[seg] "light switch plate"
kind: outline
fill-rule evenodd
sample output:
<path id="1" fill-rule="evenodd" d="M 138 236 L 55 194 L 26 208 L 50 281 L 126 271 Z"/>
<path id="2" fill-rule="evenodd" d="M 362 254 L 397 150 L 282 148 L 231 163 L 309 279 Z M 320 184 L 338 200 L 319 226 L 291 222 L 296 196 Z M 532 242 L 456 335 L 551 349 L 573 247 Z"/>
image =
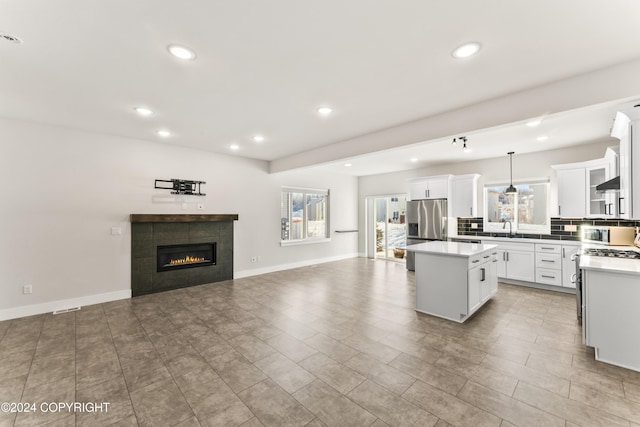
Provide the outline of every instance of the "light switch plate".
<path id="1" fill-rule="evenodd" d="M 121 235 L 122 233 L 122 228 L 120 227 L 111 227 L 111 235 Z"/>
<path id="2" fill-rule="evenodd" d="M 577 230 L 577 225 L 564 225 L 564 231 L 569 232 L 576 232 Z"/>
<path id="3" fill-rule="evenodd" d="M 478 228 L 478 224 L 476 223 L 472 223 L 471 225 L 471 229 L 476 229 Z"/>

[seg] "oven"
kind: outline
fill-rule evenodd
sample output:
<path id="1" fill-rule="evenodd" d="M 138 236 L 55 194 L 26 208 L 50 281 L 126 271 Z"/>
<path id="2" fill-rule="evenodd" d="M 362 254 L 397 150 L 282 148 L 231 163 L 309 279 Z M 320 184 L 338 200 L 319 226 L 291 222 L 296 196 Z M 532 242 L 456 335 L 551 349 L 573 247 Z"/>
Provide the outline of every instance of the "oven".
<path id="1" fill-rule="evenodd" d="M 575 272 L 572 277 L 571 281 L 575 284 L 576 296 L 576 301 L 577 317 L 580 322 L 582 321 L 583 309 L 583 302 L 582 298 L 583 294 L 582 283 L 582 272 L 580 268 L 580 252 L 573 255 L 573 259 L 575 263 Z"/>

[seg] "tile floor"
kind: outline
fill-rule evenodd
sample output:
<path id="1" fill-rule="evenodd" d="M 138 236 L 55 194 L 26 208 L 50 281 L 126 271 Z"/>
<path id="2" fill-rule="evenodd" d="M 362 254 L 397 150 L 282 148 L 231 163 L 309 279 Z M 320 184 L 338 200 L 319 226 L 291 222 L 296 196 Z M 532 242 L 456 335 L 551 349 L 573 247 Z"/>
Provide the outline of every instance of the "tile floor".
<path id="1" fill-rule="evenodd" d="M 593 352 L 580 345 L 580 329 L 575 319 L 574 296 L 501 284 L 497 296 L 471 320 L 461 325 L 414 312 L 413 273 L 407 272 L 402 264 L 358 258 L 86 307 L 76 313 L 35 316 L 0 323 L 0 402 L 109 402 L 108 412 L 54 412 L 0 413 L 0 425 L 177 426 L 438 426 L 640 426 L 640 374 L 594 361 Z"/>

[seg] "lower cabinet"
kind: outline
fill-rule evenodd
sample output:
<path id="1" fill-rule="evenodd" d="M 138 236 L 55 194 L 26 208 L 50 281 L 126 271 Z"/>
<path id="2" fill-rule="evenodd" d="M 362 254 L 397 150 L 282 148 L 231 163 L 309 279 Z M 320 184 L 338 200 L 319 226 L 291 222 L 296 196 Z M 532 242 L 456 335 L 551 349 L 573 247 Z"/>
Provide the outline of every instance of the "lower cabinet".
<path id="1" fill-rule="evenodd" d="M 496 274 L 498 278 L 516 280 L 566 288 L 575 288 L 575 274 L 576 270 L 574 256 L 580 251 L 580 246 L 542 243 L 534 243 L 483 241 L 484 244 L 499 244 L 498 248 L 493 252 L 496 252 Z"/>
<path id="2" fill-rule="evenodd" d="M 497 283 L 498 279 L 497 272 L 497 260 L 494 254 L 489 259 L 478 265 L 468 270 L 468 316 L 474 312 L 488 300 L 492 296 L 497 292 Z"/>
<path id="3" fill-rule="evenodd" d="M 535 261 L 534 244 L 528 243 L 509 243 L 505 244 L 499 244 L 497 252 L 497 276 L 501 278 L 533 282 L 535 279 Z"/>
<path id="4" fill-rule="evenodd" d="M 580 246 L 575 246 L 563 245 L 561 257 L 562 261 L 562 287 L 575 289 L 576 286 L 575 281 L 576 267 L 575 260 L 575 256 L 580 250 Z"/>

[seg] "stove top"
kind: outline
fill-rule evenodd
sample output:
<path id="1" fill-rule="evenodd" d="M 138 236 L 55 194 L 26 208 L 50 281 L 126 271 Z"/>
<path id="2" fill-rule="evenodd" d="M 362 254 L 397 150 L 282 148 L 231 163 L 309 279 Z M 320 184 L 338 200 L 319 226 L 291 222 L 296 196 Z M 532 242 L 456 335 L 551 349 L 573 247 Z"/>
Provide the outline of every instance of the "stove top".
<path id="1" fill-rule="evenodd" d="M 640 253 L 632 250 L 626 250 L 598 248 L 586 248 L 582 250 L 584 255 L 596 256 L 617 258 L 636 259 L 640 259 Z"/>

